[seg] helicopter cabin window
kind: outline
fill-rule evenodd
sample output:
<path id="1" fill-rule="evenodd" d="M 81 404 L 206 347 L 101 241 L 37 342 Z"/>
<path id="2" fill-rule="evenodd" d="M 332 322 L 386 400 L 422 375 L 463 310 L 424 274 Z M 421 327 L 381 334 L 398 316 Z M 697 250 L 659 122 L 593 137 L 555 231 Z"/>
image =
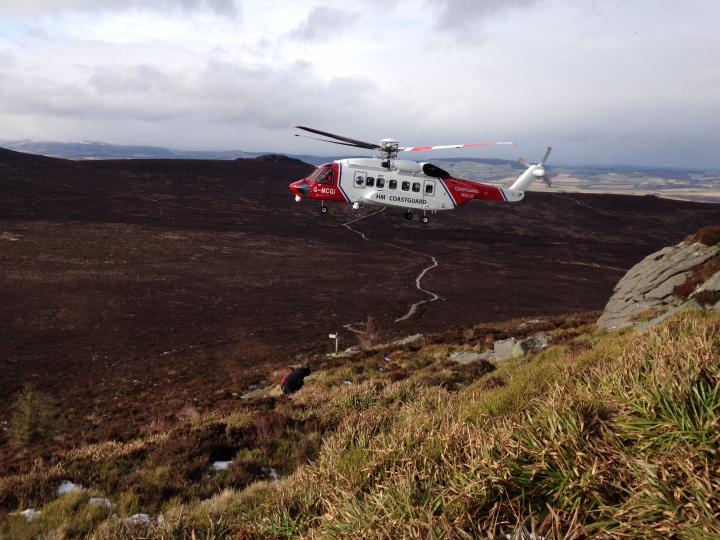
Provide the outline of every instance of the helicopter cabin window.
<path id="1" fill-rule="evenodd" d="M 356 171 L 354 181 L 355 187 L 359 188 L 363 188 L 365 184 L 365 173 L 357 172 Z"/>
<path id="2" fill-rule="evenodd" d="M 420 192 L 420 183 L 416 182 L 414 182 L 412 186 L 412 191 L 415 192 Z"/>
<path id="3" fill-rule="evenodd" d="M 376 180 L 376 187 L 380 188 L 384 188 L 385 184 L 385 179 L 382 177 L 378 177 Z"/>
<path id="4" fill-rule="evenodd" d="M 392 179 L 388 181 L 389 187 L 389 189 L 393 190 L 397 189 L 397 180 L 393 179 Z"/>
<path id="5" fill-rule="evenodd" d="M 410 182 L 406 181 L 403 181 L 401 185 L 401 189 L 404 191 L 409 191 L 410 187 Z"/>
<path id="6" fill-rule="evenodd" d="M 428 195 L 432 195 L 434 190 L 434 188 L 433 184 L 429 183 L 428 182 L 425 186 L 425 193 Z"/>
<path id="7" fill-rule="evenodd" d="M 317 182 L 320 184 L 333 184 L 333 169 L 323 169 L 320 174 L 317 178 Z"/>
<path id="8" fill-rule="evenodd" d="M 375 182 L 375 179 L 372 177 L 367 177 L 366 180 L 366 185 L 369 187 L 373 187 Z"/>

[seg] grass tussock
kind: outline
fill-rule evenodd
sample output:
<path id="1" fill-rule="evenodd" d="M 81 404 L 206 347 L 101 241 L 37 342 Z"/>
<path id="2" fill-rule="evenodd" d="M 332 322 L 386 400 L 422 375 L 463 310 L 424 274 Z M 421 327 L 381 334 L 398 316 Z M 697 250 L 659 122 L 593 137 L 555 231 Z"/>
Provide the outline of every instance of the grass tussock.
<path id="1" fill-rule="evenodd" d="M 52 397 L 28 384 L 16 395 L 11 408 L 11 416 L 7 436 L 10 444 L 16 448 L 20 448 L 52 437 L 62 432 L 64 421 Z"/>
<path id="2" fill-rule="evenodd" d="M 126 477 L 136 479 L 133 489 L 121 485 L 118 515 L 146 510 L 152 494 L 163 493 L 155 507 L 162 510 L 163 521 L 141 526 L 101 514 L 80 514 L 67 525 L 98 538 L 344 538 L 494 538 L 533 532 L 548 538 L 714 538 L 720 535 L 720 329 L 720 318 L 698 311 L 688 311 L 643 334 L 568 331 L 558 334 L 555 346 L 534 357 L 516 359 L 495 370 L 459 367 L 446 360 L 453 347 L 431 345 L 419 351 L 363 359 L 364 365 L 341 366 L 314 374 L 291 402 L 279 402 L 271 411 L 241 411 L 226 415 L 194 415 L 184 430 L 188 445 L 179 449 L 174 434 L 157 436 L 141 448 L 99 446 L 94 454 L 113 457 L 115 467 L 127 457 L 135 460 Z M 13 517 L 12 529 L 21 539 L 53 527 L 69 538 L 61 521 L 21 527 Z M 208 455 L 224 456 L 230 451 L 235 461 L 228 472 L 208 474 Z M 268 481 L 265 472 L 270 463 L 286 474 L 280 481 Z M 197 466 L 197 476 L 177 475 L 177 468 Z M 56 513 L 46 504 L 47 520 Z"/>

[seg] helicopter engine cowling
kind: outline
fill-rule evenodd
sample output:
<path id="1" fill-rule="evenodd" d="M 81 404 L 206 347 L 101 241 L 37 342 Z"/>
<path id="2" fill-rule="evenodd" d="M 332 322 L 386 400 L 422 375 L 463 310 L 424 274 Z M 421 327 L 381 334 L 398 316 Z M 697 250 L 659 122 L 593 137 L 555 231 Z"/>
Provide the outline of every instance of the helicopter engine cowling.
<path id="1" fill-rule="evenodd" d="M 442 178 L 450 176 L 448 172 L 431 163 L 425 162 L 418 163 L 418 162 L 407 160 L 395 160 L 393 169 L 400 173 L 411 174 L 424 174 L 431 177 L 438 178 Z"/>
<path id="2" fill-rule="evenodd" d="M 423 172 L 422 163 L 418 163 L 414 161 L 406 160 L 396 160 L 394 163 L 394 168 L 397 172 L 409 174 L 419 174 Z"/>

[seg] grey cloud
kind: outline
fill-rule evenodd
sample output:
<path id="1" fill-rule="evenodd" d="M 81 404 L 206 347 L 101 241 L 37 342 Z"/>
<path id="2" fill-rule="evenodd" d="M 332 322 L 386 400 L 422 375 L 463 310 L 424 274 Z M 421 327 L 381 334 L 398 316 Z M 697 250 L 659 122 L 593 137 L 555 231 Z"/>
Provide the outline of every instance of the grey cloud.
<path id="1" fill-rule="evenodd" d="M 461 33 L 467 35 L 472 33 L 483 34 L 482 26 L 485 21 L 502 13 L 530 6 L 539 0 L 444 0 L 440 2 L 434 0 L 427 4 L 434 9 L 440 8 L 439 17 L 435 26 L 440 30 Z"/>
<path id="2" fill-rule="evenodd" d="M 15 2 L 11 5 L 0 7 L 0 14 L 27 15 L 53 13 L 98 11 L 107 10 L 119 11 L 131 9 L 139 9 L 168 12 L 177 11 L 181 12 L 208 11 L 225 16 L 237 16 L 240 12 L 240 6 L 236 0 L 26 0 L 22 2 Z"/>
<path id="3" fill-rule="evenodd" d="M 149 65 L 121 66 L 103 66 L 95 69 L 85 85 L 56 83 L 40 77 L 17 73 L 13 75 L 14 85 L 0 85 L 0 98 L 4 113 L 87 120 L 97 122 L 110 120 L 120 123 L 132 120 L 153 123 L 171 120 L 195 119 L 198 124 L 230 124 L 255 126 L 270 129 L 284 129 L 301 121 L 313 119 L 329 122 L 339 118 L 360 118 L 368 108 L 366 98 L 376 90 L 370 80 L 359 78 L 336 78 L 325 82 L 308 63 L 298 63 L 279 69 L 268 65 L 248 66 L 212 59 L 201 69 L 186 69 L 171 73 Z"/>
<path id="4" fill-rule="evenodd" d="M 299 118 L 335 119 L 339 116 L 354 116 L 366 109 L 366 98 L 374 89 L 374 85 L 368 79 L 351 77 L 335 78 L 325 83 L 313 68 L 305 62 L 298 62 L 286 68 L 274 69 L 268 66 L 246 66 L 215 61 L 209 64 L 204 72 L 198 78 L 199 83 L 195 90 L 203 99 L 215 104 L 211 112 L 219 122 L 248 122 L 254 125 L 274 129 L 283 129 L 298 122 Z"/>
<path id="5" fill-rule="evenodd" d="M 289 37 L 300 41 L 313 42 L 319 42 L 326 41 L 332 36 L 340 32 L 340 30 L 352 23 L 353 15 L 346 11 L 342 11 L 328 6 L 320 6 L 313 9 L 299 26 L 289 33 Z"/>
<path id="6" fill-rule="evenodd" d="M 10 51 L 6 51 L 0 50 L 0 71 L 4 69 L 12 66 L 15 62 L 15 57 Z"/>
<path id="7" fill-rule="evenodd" d="M 93 74 L 88 81 L 91 88 L 106 94 L 134 92 L 147 92 L 155 90 L 170 90 L 173 85 L 172 78 L 155 67 L 147 65 L 139 65 L 121 68 L 113 66 L 104 66 L 95 69 Z"/>

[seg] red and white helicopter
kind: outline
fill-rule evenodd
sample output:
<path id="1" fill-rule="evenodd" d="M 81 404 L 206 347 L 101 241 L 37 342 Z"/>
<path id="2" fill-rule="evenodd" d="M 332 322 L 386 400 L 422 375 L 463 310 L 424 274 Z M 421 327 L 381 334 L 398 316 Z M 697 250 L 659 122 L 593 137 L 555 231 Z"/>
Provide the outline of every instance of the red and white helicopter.
<path id="1" fill-rule="evenodd" d="M 499 145 L 513 145 L 513 142 L 492 142 L 469 144 L 403 147 L 395 139 L 383 139 L 379 145 L 365 142 L 303 126 L 295 126 L 299 129 L 335 140 L 306 137 L 317 140 L 380 152 L 380 158 L 353 158 L 337 160 L 320 166 L 308 177 L 291 183 L 289 187 L 298 203 L 304 197 L 319 200 L 321 204 L 320 210 L 324 215 L 328 210 L 325 201 L 350 202 L 355 210 L 364 204 L 406 208 L 405 219 L 413 220 L 413 211 L 423 212 L 420 221 L 426 225 L 430 220 L 427 214 L 445 210 L 451 210 L 472 200 L 515 202 L 522 200 L 525 192 L 535 180 L 542 180 L 549 184 L 545 176 L 544 164 L 551 152 L 551 147 L 547 148 L 546 154 L 538 164 L 531 164 L 519 159 L 527 168 L 509 188 L 456 178 L 446 171 L 430 163 L 397 159 L 399 152 L 410 152 Z"/>

